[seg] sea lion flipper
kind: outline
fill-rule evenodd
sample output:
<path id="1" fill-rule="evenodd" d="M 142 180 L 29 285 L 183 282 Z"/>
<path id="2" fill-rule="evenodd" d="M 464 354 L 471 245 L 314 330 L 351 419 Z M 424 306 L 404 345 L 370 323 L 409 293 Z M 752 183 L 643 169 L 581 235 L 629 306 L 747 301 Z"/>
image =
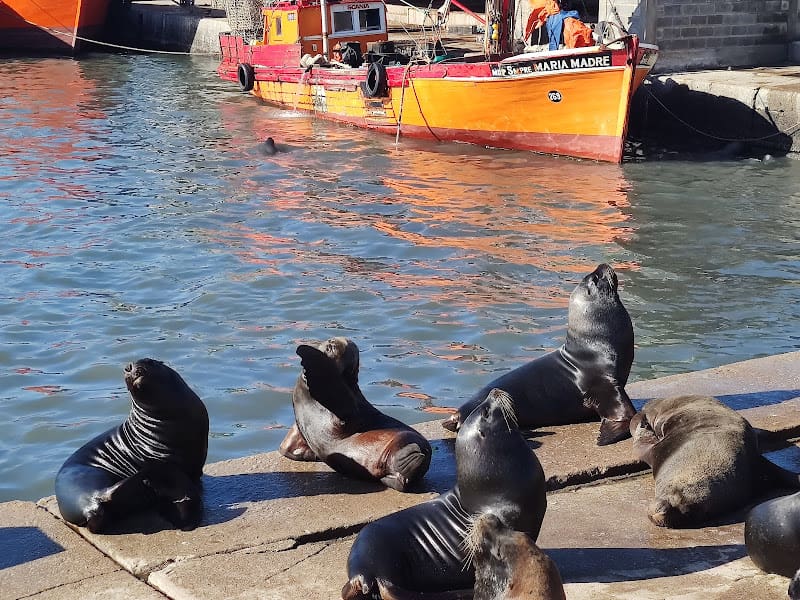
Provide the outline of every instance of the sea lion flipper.
<path id="1" fill-rule="evenodd" d="M 279 448 L 279 453 L 285 457 L 294 460 L 311 462 L 320 460 L 311 448 L 295 422 L 283 440 Z"/>
<path id="2" fill-rule="evenodd" d="M 300 345 L 295 352 L 301 357 L 301 364 L 304 370 L 305 380 L 311 395 L 316 401 L 345 423 L 352 421 L 356 415 L 358 403 L 358 399 L 351 388 L 347 384 L 335 361 L 317 348 L 307 345 Z"/>
<path id="3" fill-rule="evenodd" d="M 382 579 L 378 579 L 377 582 L 381 600 L 472 600 L 474 593 L 473 589 L 469 589 L 440 592 L 416 592 L 405 589 Z"/>
<path id="4" fill-rule="evenodd" d="M 167 463 L 157 462 L 146 463 L 141 472 L 144 484 L 152 490 L 157 499 L 156 505 L 158 512 L 175 526 L 184 530 L 194 529 L 201 522 L 203 510 L 201 486 L 199 482 L 194 482 L 178 467 Z"/>
<path id="5" fill-rule="evenodd" d="M 636 413 L 631 401 L 624 389 L 611 378 L 607 377 L 602 377 L 592 383 L 585 395 L 584 404 L 593 408 L 602 419 L 597 441 L 598 446 L 606 445 L 620 441 L 631 436 L 629 426 L 631 419 Z"/>
<path id="6" fill-rule="evenodd" d="M 769 481 L 774 482 L 777 486 L 790 488 L 796 490 L 800 489 L 800 474 L 794 472 L 779 466 L 763 455 L 759 455 L 757 467 L 759 474 Z"/>

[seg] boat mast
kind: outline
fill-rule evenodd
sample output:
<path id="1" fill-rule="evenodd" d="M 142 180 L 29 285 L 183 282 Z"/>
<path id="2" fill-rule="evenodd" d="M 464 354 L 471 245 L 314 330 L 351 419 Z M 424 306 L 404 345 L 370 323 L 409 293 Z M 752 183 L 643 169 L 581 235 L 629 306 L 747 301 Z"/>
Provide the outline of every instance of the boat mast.
<path id="1" fill-rule="evenodd" d="M 325 58 L 328 58 L 328 11 L 327 4 L 326 0 L 320 0 L 321 21 L 322 31 L 322 53 Z"/>
<path id="2" fill-rule="evenodd" d="M 503 54 L 513 52 L 514 12 L 514 0 L 486 0 L 485 8 L 486 22 L 484 47 L 486 54 Z"/>

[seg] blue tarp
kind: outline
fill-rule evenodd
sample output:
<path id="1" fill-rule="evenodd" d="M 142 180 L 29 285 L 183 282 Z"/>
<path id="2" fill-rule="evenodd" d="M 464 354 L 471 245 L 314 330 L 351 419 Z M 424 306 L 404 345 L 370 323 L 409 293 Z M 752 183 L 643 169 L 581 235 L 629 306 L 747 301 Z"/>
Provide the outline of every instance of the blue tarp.
<path id="1" fill-rule="evenodd" d="M 563 20 L 569 17 L 577 19 L 580 17 L 578 11 L 562 11 L 564 10 L 547 18 L 546 25 L 549 41 L 549 50 L 554 50 L 558 49 L 561 40 L 563 29 Z"/>

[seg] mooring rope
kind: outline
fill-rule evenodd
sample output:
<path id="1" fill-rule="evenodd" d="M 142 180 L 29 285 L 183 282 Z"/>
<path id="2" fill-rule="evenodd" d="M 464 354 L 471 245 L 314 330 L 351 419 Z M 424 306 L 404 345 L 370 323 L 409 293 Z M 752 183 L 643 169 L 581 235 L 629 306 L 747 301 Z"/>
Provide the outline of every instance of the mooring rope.
<path id="1" fill-rule="evenodd" d="M 761 137 L 751 138 L 729 138 L 718 136 L 702 130 L 689 123 L 676 114 L 671 110 L 649 89 L 645 86 L 643 86 L 647 92 L 667 113 L 685 126 L 697 133 L 706 137 L 720 141 L 731 142 L 756 142 L 765 140 L 780 135 L 790 135 L 800 129 L 800 122 L 789 128 L 783 131 L 778 131 Z M 652 79 L 652 76 L 648 76 L 648 79 Z"/>

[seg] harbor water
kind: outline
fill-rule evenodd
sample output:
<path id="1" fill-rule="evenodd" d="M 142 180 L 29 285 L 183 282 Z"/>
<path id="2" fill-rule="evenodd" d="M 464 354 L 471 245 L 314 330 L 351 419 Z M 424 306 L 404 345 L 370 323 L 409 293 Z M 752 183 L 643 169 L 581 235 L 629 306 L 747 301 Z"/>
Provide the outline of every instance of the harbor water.
<path id="1" fill-rule="evenodd" d="M 124 420 L 130 404 L 121 373 L 126 363 L 147 355 L 171 364 L 204 400 L 211 416 L 210 462 L 276 449 L 293 420 L 290 392 L 301 369 L 295 346 L 340 335 L 352 338 L 361 350 L 360 384 L 368 400 L 408 423 L 436 418 L 494 377 L 563 343 L 568 295 L 582 276 L 604 261 L 618 269 L 622 299 L 634 320 L 636 345 L 631 381 L 696 370 L 800 348 L 800 163 L 791 159 L 711 161 L 666 160 L 607 164 L 468 146 L 394 138 L 271 108 L 217 78 L 215 58 L 95 54 L 75 60 L 23 59 L 0 62 L 0 195 L 3 224 L 0 259 L 0 500 L 36 499 L 53 493 L 53 478 L 64 459 L 87 440 Z M 270 156 L 259 149 L 269 135 L 281 152 Z"/>

